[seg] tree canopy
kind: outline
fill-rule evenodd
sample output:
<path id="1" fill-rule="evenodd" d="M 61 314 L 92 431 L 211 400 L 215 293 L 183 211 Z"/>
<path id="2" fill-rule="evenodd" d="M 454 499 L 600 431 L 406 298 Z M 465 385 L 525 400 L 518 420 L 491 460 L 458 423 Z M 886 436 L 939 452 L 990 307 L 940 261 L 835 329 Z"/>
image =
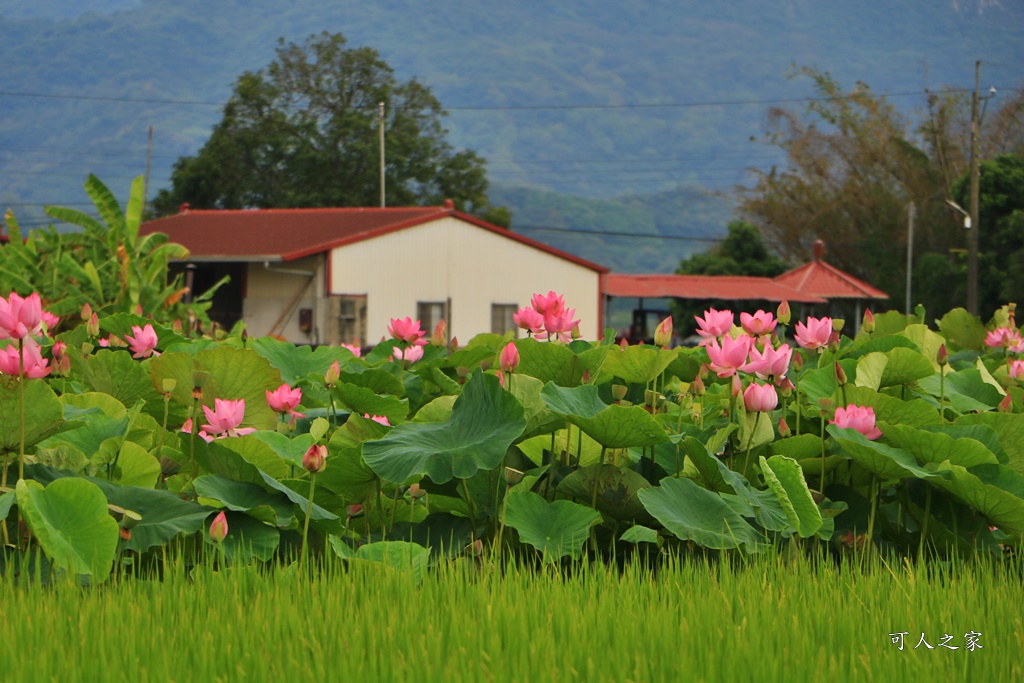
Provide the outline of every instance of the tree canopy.
<path id="1" fill-rule="evenodd" d="M 175 163 L 169 190 L 162 190 L 152 203 L 157 214 L 173 213 L 186 201 L 194 208 L 284 208 L 337 206 L 376 206 L 380 204 L 379 102 L 384 104 L 386 204 L 391 205 L 431 205 L 453 198 L 457 207 L 507 225 L 510 218 L 505 210 L 487 205 L 485 161 L 471 150 L 456 150 L 446 141 L 442 120 L 446 113 L 428 87 L 413 79 L 401 83 L 377 51 L 369 47 L 349 48 L 343 35 L 326 33 L 311 36 L 301 45 L 280 40 L 276 60 L 260 71 L 241 74 L 219 122 L 196 156 L 184 156 Z"/>
<path id="2" fill-rule="evenodd" d="M 762 229 L 786 258 L 806 254 L 814 240 L 821 238 L 828 244 L 831 262 L 891 294 L 890 305 L 900 307 L 905 295 L 909 204 L 915 204 L 914 259 L 914 299 L 934 313 L 964 304 L 964 237 L 961 217 L 951 212 L 944 200 L 955 196 L 954 184 L 968 169 L 969 98 L 958 92 L 935 93 L 928 101 L 928 110 L 915 120 L 861 82 L 847 92 L 826 73 L 804 68 L 800 73 L 813 79 L 818 96 L 801 112 L 779 107 L 769 111 L 769 131 L 765 141 L 786 152 L 788 165 L 760 174 L 754 188 L 741 188 L 740 214 Z M 1019 157 L 1024 147 L 1024 94 L 1009 94 L 989 116 L 982 130 L 980 149 L 984 159 L 1008 153 Z M 981 312 L 988 315 L 1007 300 L 997 286 L 981 289 Z M 988 254 L 1002 269 L 992 273 L 994 280 L 1006 276 L 1006 255 L 995 258 L 994 252 Z M 1004 248 L 983 239 L 982 250 Z"/>

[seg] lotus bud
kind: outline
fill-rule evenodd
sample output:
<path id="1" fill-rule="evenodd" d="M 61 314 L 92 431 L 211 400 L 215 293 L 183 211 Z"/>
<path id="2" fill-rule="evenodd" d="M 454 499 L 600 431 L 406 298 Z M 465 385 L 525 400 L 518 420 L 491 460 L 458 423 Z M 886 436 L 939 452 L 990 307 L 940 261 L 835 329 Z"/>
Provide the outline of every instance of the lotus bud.
<path id="1" fill-rule="evenodd" d="M 624 336 L 619 342 L 619 344 L 620 348 L 624 349 L 628 347 L 629 345 L 628 340 Z"/>
<path id="2" fill-rule="evenodd" d="M 624 385 L 618 384 L 613 384 L 611 388 L 611 392 L 614 400 L 618 401 L 622 401 L 628 393 L 628 387 Z"/>
<path id="3" fill-rule="evenodd" d="M 948 359 L 949 355 L 945 344 L 941 344 L 938 350 L 936 358 L 938 364 L 941 368 L 948 364 Z"/>
<path id="4" fill-rule="evenodd" d="M 466 548 L 468 554 L 474 557 L 478 557 L 482 555 L 484 551 L 484 547 L 482 539 L 477 539 L 471 543 Z"/>
<path id="5" fill-rule="evenodd" d="M 799 372 L 802 368 L 804 364 L 804 360 L 801 353 L 797 352 L 792 354 L 791 361 L 791 369 L 795 372 Z"/>
<path id="6" fill-rule="evenodd" d="M 465 366 L 458 366 L 456 369 L 456 374 L 460 381 L 465 381 L 469 374 L 469 368 Z"/>
<path id="7" fill-rule="evenodd" d="M 785 419 L 786 418 L 781 418 L 778 427 L 779 434 L 782 438 L 786 438 L 792 435 L 791 429 Z"/>
<path id="8" fill-rule="evenodd" d="M 498 372 L 497 375 L 500 386 L 504 389 L 507 389 L 507 385 L 505 377 L 505 373 L 501 372 Z"/>
<path id="9" fill-rule="evenodd" d="M 453 336 L 449 345 L 449 353 L 453 353 L 459 349 L 458 338 Z"/>
<path id="10" fill-rule="evenodd" d="M 874 317 L 870 309 L 866 309 L 864 313 L 861 328 L 863 331 L 869 334 L 873 332 L 875 328 L 875 324 Z"/>
<path id="11" fill-rule="evenodd" d="M 226 537 L 228 533 L 228 524 L 226 518 L 225 512 L 221 511 L 214 519 L 209 528 L 209 535 L 211 540 L 216 543 L 222 542 Z"/>
<path id="12" fill-rule="evenodd" d="M 835 370 L 837 382 L 840 386 L 847 383 L 847 376 L 845 372 L 840 363 L 837 360 L 835 363 Z"/>
<path id="13" fill-rule="evenodd" d="M 409 488 L 409 494 L 412 499 L 417 500 L 425 496 L 427 492 L 417 483 L 412 483 Z"/>
<path id="14" fill-rule="evenodd" d="M 93 313 L 86 323 L 86 328 L 87 334 L 91 337 L 95 337 L 99 335 L 99 331 L 98 315 L 95 313 Z"/>
<path id="15" fill-rule="evenodd" d="M 845 325 L 845 320 L 840 318 L 831 318 L 833 332 L 841 332 Z"/>
<path id="16" fill-rule="evenodd" d="M 673 331 L 673 321 L 672 316 L 668 316 L 660 322 L 656 328 L 654 335 L 654 345 L 665 348 L 670 348 Z"/>
<path id="17" fill-rule="evenodd" d="M 515 343 L 510 341 L 502 350 L 499 355 L 499 361 L 502 370 L 507 373 L 514 373 L 519 365 L 520 359 L 520 355 Z"/>
<path id="18" fill-rule="evenodd" d="M 834 401 L 829 398 L 822 398 L 817 401 L 819 409 L 822 413 L 830 413 L 834 408 Z"/>
<path id="19" fill-rule="evenodd" d="M 776 318 L 778 322 L 784 325 L 788 325 L 791 319 L 791 309 L 788 300 L 783 300 L 779 305 L 776 312 Z"/>
<path id="20" fill-rule="evenodd" d="M 1012 403 L 1012 399 L 1011 394 L 1007 393 L 999 404 L 998 408 L 998 412 L 1005 413 L 1013 413 Z"/>
<path id="21" fill-rule="evenodd" d="M 504 477 L 506 482 L 509 486 L 513 486 L 523 480 L 524 476 L 524 472 L 510 467 L 505 467 L 504 472 Z"/>
<path id="22" fill-rule="evenodd" d="M 361 504 L 354 504 L 346 506 L 346 513 L 349 518 L 355 518 L 363 515 L 364 510 L 364 506 Z"/>
<path id="23" fill-rule="evenodd" d="M 573 326 L 571 333 L 571 339 L 574 340 L 581 338 L 582 334 L 579 327 L 578 323 Z"/>
<path id="24" fill-rule="evenodd" d="M 698 375 L 690 385 L 689 390 L 693 395 L 698 396 L 702 396 L 706 392 L 706 388 L 704 382 Z"/>
<path id="25" fill-rule="evenodd" d="M 777 382 L 778 387 L 781 395 L 787 398 L 792 395 L 795 389 L 795 386 L 792 381 L 785 377 L 781 382 Z"/>
<path id="26" fill-rule="evenodd" d="M 702 363 L 698 372 L 697 378 L 704 380 L 708 378 L 709 374 L 709 369 L 706 363 Z"/>
<path id="27" fill-rule="evenodd" d="M 828 349 L 833 352 L 833 353 L 839 349 L 840 343 L 840 339 L 839 335 L 837 331 L 833 331 L 832 335 L 830 337 L 828 345 Z"/>
<path id="28" fill-rule="evenodd" d="M 181 318 L 175 319 L 171 326 L 172 331 L 176 334 L 181 335 L 183 331 L 183 324 Z"/>
<path id="29" fill-rule="evenodd" d="M 581 376 L 581 384 L 589 384 L 591 379 L 590 369 L 584 369 L 584 370 Z"/>
<path id="30" fill-rule="evenodd" d="M 1011 329 L 1016 327 L 1015 320 L 1015 311 L 1016 305 L 1013 301 L 1007 304 L 1008 314 L 1008 325 Z"/>
<path id="31" fill-rule="evenodd" d="M 742 383 L 738 374 L 734 374 L 732 377 L 731 394 L 734 398 L 738 397 L 742 394 L 743 390 Z"/>
<path id="32" fill-rule="evenodd" d="M 446 339 L 447 325 L 445 319 L 441 318 L 435 327 L 430 343 L 432 346 L 443 347 L 446 345 Z"/>
<path id="33" fill-rule="evenodd" d="M 326 465 L 327 448 L 323 445 L 312 444 L 307 450 L 302 459 L 302 465 L 304 469 L 313 474 L 321 472 L 325 469 Z"/>
<path id="34" fill-rule="evenodd" d="M 340 363 L 336 360 L 334 360 L 325 374 L 325 385 L 328 387 L 334 387 L 340 379 Z"/>
<path id="35" fill-rule="evenodd" d="M 91 319 L 93 315 L 93 311 L 89 303 L 85 303 L 82 308 L 81 312 L 81 316 L 82 320 L 87 322 Z"/>

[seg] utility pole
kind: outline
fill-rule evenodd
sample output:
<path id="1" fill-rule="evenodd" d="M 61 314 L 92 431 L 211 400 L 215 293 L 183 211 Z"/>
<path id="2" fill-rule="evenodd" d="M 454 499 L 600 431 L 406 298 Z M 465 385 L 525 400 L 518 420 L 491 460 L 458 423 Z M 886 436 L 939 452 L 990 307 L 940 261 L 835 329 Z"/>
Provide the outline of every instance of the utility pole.
<path id="1" fill-rule="evenodd" d="M 379 131 L 380 160 L 380 205 L 382 209 L 386 206 L 385 194 L 385 139 L 384 135 L 385 115 L 385 106 L 384 102 L 378 102 L 378 109 Z"/>
<path id="2" fill-rule="evenodd" d="M 906 314 L 910 315 L 912 311 L 912 279 L 913 257 L 913 247 L 914 231 L 916 215 L 916 205 L 912 201 L 907 204 L 908 216 L 908 234 L 907 257 L 906 294 Z"/>
<path id="3" fill-rule="evenodd" d="M 980 163 L 978 148 L 979 128 L 980 74 L 981 61 L 976 61 L 976 82 L 972 97 L 970 133 L 970 200 L 969 209 L 972 228 L 967 235 L 968 261 L 967 306 L 968 312 L 973 315 L 978 315 L 978 254 L 980 221 L 979 223 Z"/>

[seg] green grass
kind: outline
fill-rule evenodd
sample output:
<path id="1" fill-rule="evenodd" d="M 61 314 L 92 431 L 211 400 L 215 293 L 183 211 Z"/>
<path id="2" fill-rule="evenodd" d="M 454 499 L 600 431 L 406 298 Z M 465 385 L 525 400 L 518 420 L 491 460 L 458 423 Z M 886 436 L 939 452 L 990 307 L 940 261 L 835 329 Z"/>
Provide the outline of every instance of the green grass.
<path id="1" fill-rule="evenodd" d="M 440 568 L 421 582 L 377 565 L 319 572 L 314 578 L 242 567 L 214 573 L 202 568 L 191 582 L 183 574 L 156 581 L 129 580 L 98 588 L 19 586 L 0 580 L 0 601 L 4 608 L 0 655 L 9 680 L 30 681 L 531 681 L 880 681 L 1024 681 L 1024 661 L 1020 656 L 1024 595 L 1020 572 L 998 567 L 973 566 L 926 575 L 907 567 L 887 568 L 878 562 L 863 571 L 778 559 L 756 560 L 743 570 L 729 571 L 699 563 L 670 566 L 655 574 L 635 566 L 622 573 L 588 569 L 569 576 L 510 569 L 501 575 L 459 567 Z M 948 632 L 960 650 L 914 648 L 922 631 L 933 646 Z M 982 650 L 965 651 L 963 634 L 980 631 Z M 890 642 L 889 632 L 909 631 L 903 651 Z"/>

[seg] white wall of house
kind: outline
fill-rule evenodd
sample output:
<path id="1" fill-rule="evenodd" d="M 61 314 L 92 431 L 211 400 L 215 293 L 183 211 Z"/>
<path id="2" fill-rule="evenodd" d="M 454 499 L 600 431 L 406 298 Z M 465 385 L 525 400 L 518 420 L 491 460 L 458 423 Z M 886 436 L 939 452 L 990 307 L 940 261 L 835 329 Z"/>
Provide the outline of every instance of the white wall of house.
<path id="1" fill-rule="evenodd" d="M 446 218 L 336 248 L 330 254 L 330 293 L 337 295 L 366 295 L 368 339 L 362 341 L 373 344 L 386 335 L 389 319 L 399 317 L 417 317 L 417 302 L 451 302 L 449 333 L 464 343 L 477 334 L 491 331 L 491 304 L 529 305 L 532 294 L 554 291 L 564 295 L 567 305 L 576 309 L 583 337 L 595 340 L 599 334 L 600 285 L 598 272 L 573 262 L 502 236 L 454 217 Z"/>
<path id="2" fill-rule="evenodd" d="M 323 253 L 286 263 L 270 262 L 269 269 L 262 263 L 248 263 L 245 297 L 243 303 L 243 317 L 250 335 L 259 337 L 273 333 L 283 337 L 290 342 L 302 344 L 324 342 L 323 325 L 326 312 L 323 297 L 326 260 Z M 308 334 L 300 329 L 300 308 L 314 311 L 314 330 Z M 295 274 L 290 271 L 299 271 L 314 274 L 310 276 Z"/>

